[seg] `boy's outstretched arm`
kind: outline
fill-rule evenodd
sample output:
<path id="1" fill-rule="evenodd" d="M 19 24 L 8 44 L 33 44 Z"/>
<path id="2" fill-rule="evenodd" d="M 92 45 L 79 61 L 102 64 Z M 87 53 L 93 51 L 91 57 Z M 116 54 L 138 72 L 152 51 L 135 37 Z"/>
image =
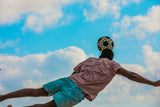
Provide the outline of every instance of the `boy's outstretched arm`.
<path id="1" fill-rule="evenodd" d="M 147 79 L 143 77 L 136 73 L 128 71 L 122 68 L 118 70 L 117 73 L 118 74 L 128 78 L 129 79 L 133 81 L 134 81 L 145 84 L 151 85 L 156 87 L 160 86 L 160 80 L 154 82 Z"/>

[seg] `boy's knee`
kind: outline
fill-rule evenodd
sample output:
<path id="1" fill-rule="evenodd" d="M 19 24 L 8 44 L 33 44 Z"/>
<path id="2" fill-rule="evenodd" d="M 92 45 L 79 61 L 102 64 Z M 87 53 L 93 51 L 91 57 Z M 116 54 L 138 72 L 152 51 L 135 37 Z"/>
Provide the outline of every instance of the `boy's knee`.
<path id="1" fill-rule="evenodd" d="M 41 93 L 42 96 L 48 96 L 48 92 L 44 90 L 46 89 L 42 88 L 44 87 L 38 89 L 38 93 Z"/>
<path id="2" fill-rule="evenodd" d="M 46 102 L 47 107 L 57 107 L 57 106 L 54 100 L 51 101 L 47 103 Z"/>

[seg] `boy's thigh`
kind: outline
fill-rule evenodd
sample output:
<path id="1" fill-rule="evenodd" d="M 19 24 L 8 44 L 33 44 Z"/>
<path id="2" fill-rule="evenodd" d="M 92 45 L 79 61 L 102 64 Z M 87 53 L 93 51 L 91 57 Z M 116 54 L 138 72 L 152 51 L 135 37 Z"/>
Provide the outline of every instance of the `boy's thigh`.
<path id="1" fill-rule="evenodd" d="M 43 86 L 43 87 L 45 90 L 46 91 L 50 94 L 48 95 L 54 95 L 53 98 L 57 106 L 58 107 L 71 107 L 77 104 L 83 100 L 84 98 L 84 94 L 80 88 L 71 80 L 67 78 L 63 78 L 56 80 L 48 83 L 44 85 Z"/>
<path id="2" fill-rule="evenodd" d="M 44 90 L 48 92 L 49 96 L 52 95 L 53 95 L 62 89 L 62 88 L 66 83 L 66 78 L 62 78 L 54 81 L 52 81 L 43 85 Z"/>
<path id="3" fill-rule="evenodd" d="M 53 97 L 54 100 L 57 106 L 58 107 L 71 107 L 81 102 L 82 100 L 79 99 L 75 97 L 75 98 L 69 96 L 64 94 L 62 91 L 60 91 L 56 93 Z"/>

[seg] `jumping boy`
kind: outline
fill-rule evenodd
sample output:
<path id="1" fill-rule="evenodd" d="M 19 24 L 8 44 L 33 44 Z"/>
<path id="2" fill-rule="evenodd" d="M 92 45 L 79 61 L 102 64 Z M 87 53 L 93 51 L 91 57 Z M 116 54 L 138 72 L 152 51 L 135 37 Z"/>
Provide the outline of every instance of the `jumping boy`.
<path id="1" fill-rule="evenodd" d="M 53 96 L 53 100 L 45 104 L 37 104 L 30 106 L 26 106 L 29 107 L 71 107 L 77 104 L 83 100 L 85 98 L 86 98 L 91 101 L 92 101 L 96 98 L 97 94 L 107 86 L 115 76 L 116 74 L 121 75 L 131 80 L 136 82 L 154 86 L 156 87 L 160 86 L 160 80 L 154 82 L 147 79 L 133 72 L 131 72 L 127 70 L 120 66 L 120 64 L 112 60 L 114 56 L 114 54 L 112 50 L 114 45 L 114 44 L 111 38 L 105 36 L 105 37 L 100 38 L 98 41 L 98 48 L 101 52 L 101 55 L 97 58 L 91 57 L 84 61 L 80 63 L 74 68 L 74 72 L 69 77 L 63 78 L 44 84 L 42 88 L 34 89 L 24 89 L 9 93 L 4 95 L 0 95 L 0 101 L 1 101 L 12 98 L 23 97 L 34 97 L 49 96 Z"/>

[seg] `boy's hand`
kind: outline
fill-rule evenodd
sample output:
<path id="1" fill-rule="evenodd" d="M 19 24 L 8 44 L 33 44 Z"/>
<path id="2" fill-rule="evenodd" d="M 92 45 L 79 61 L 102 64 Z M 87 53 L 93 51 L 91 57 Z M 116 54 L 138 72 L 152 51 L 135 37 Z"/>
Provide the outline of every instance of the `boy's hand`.
<path id="1" fill-rule="evenodd" d="M 160 80 L 159 80 L 157 81 L 156 81 L 154 85 L 155 87 L 159 87 L 160 85 Z"/>

